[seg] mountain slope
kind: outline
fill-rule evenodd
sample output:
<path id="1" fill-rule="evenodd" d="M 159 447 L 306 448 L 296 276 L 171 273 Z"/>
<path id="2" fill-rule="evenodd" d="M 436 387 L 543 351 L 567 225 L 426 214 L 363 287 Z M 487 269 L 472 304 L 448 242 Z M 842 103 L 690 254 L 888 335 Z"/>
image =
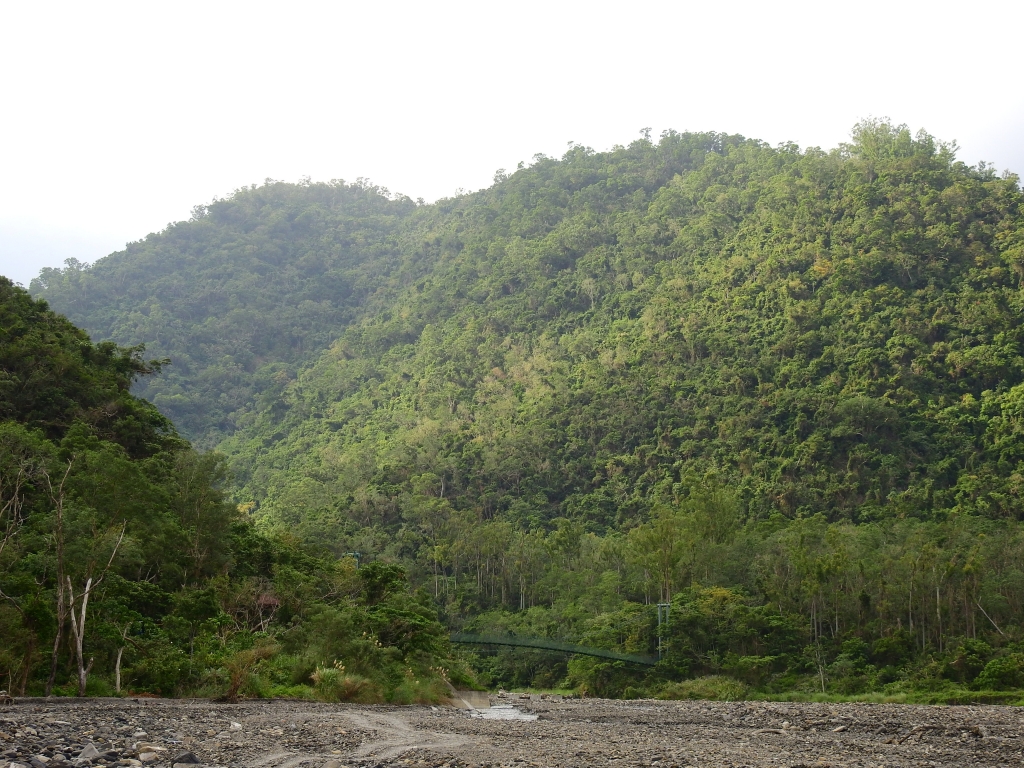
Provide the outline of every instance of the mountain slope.
<path id="1" fill-rule="evenodd" d="M 281 387 L 302 361 L 316 356 L 362 309 L 366 301 L 405 270 L 417 271 L 416 256 L 404 263 L 399 234 L 404 221 L 415 214 L 416 205 L 406 198 L 391 200 L 385 191 L 365 184 L 287 184 L 269 181 L 265 186 L 241 189 L 227 199 L 197 208 L 191 221 L 179 222 L 89 266 L 73 263 L 62 269 L 45 269 L 30 290 L 96 337 L 127 345 L 146 344 L 149 354 L 173 361 L 162 377 L 145 381 L 136 393 L 154 402 L 189 437 L 208 448 L 234 430 L 238 412 L 262 392 Z"/>
<path id="2" fill-rule="evenodd" d="M 357 571 L 352 559 L 339 561 L 321 548 L 301 548 L 293 538 L 263 537 L 226 497 L 223 456 L 195 453 L 152 405 L 129 394 L 132 381 L 156 370 L 136 349 L 121 348 L 110 342 L 91 343 L 85 333 L 5 278 L 0 278 L 0 665 L 14 695 L 91 694 L 113 695 L 127 688 L 166 694 L 198 690 L 210 695 L 271 695 L 285 691 L 291 696 L 431 701 L 444 697 L 452 664 L 443 628 L 429 599 L 411 592 L 402 569 L 376 562 Z"/>
<path id="3" fill-rule="evenodd" d="M 483 520 L 499 514 L 529 527 L 562 516 L 582 519 L 601 530 L 644 517 L 654 500 L 707 475 L 737 488 L 753 516 L 826 514 L 835 519 L 898 515 L 931 516 L 956 508 L 999 517 L 1022 514 L 1014 416 L 1022 393 L 1020 194 L 1015 181 L 964 166 L 928 137 L 869 124 L 851 147 L 829 153 L 709 136 L 671 136 L 601 155 L 575 148 L 561 161 L 543 160 L 485 192 L 455 201 L 435 213 L 434 232 L 456 245 L 386 311 L 357 323 L 226 446 L 265 514 L 289 525 L 316 525 L 311 516 L 393 526 L 440 499 Z"/>
<path id="4" fill-rule="evenodd" d="M 835 692 L 945 690 L 957 701 L 984 687 L 988 701 L 1012 701 L 1024 680 L 1021 554 L 1024 550 L 1024 319 L 1024 219 L 1019 181 L 958 163 L 949 147 L 898 126 L 871 122 L 856 126 L 852 143 L 827 153 L 715 134 L 668 134 L 601 153 L 575 146 L 560 160 L 543 157 L 478 193 L 424 207 L 369 194 L 368 237 L 374 249 L 343 251 L 343 274 L 365 270 L 367 288 L 323 305 L 339 308 L 325 320 L 296 325 L 296 341 L 253 351 L 263 339 L 284 333 L 291 297 L 314 293 L 332 265 L 323 263 L 282 293 L 273 281 L 245 280 L 266 262 L 257 244 L 217 263 L 212 245 L 178 273 L 249 285 L 269 331 L 257 337 L 230 336 L 232 304 L 214 305 L 197 327 L 215 335 L 206 348 L 192 326 L 143 322 L 150 297 L 167 294 L 168 314 L 186 324 L 191 299 L 204 285 L 159 292 L 144 269 L 120 286 L 100 277 L 137 264 L 131 250 L 93 268 L 84 283 L 75 269 L 45 275 L 45 289 L 70 306 L 102 287 L 112 295 L 87 307 L 90 327 L 108 326 L 195 359 L 196 370 L 163 383 L 182 387 L 184 417 L 229 455 L 243 500 L 265 530 L 372 559 L 402 563 L 457 627 L 547 636 L 630 652 L 652 653 L 658 634 L 651 603 L 672 602 L 662 664 L 646 675 L 593 661 L 536 658 L 512 650 L 476 660 L 495 684 L 576 685 L 590 692 L 687 695 L 669 683 L 697 675 L 726 675 L 764 692 L 829 689 Z M 292 231 L 273 274 L 292 275 L 298 247 L 314 242 Z M 299 203 L 333 188 L 276 186 L 258 192 Z M 137 253 L 165 250 L 172 265 L 186 262 L 172 229 Z M 221 221 L 198 219 L 180 230 L 242 237 Z M 234 390 L 214 352 L 251 367 Z M 272 204 L 250 223 L 279 220 Z"/>

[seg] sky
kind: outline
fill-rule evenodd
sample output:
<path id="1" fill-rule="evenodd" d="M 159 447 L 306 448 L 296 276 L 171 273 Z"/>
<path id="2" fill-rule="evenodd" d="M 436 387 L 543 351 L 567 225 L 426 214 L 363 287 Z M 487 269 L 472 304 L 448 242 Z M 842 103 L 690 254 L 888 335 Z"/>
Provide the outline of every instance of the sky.
<path id="1" fill-rule="evenodd" d="M 301 2 L 103 2 L 0 3 L 0 273 L 26 286 L 42 267 L 59 266 L 68 258 L 91 262 L 190 214 L 191 208 L 268 178 L 290 181 L 366 178 L 393 191 L 429 201 L 490 185 L 497 168 L 512 168 L 540 153 L 559 157 L 571 141 L 601 150 L 636 139 L 643 128 L 729 132 L 765 140 L 831 148 L 848 139 L 853 124 L 867 117 L 886 117 L 960 145 L 960 159 L 1024 174 L 1024 104 L 1018 42 L 1024 23 L 1024 3 L 977 0 L 967 3 L 860 0 L 850 4 L 791 0 L 636 2 L 445 2 Z"/>

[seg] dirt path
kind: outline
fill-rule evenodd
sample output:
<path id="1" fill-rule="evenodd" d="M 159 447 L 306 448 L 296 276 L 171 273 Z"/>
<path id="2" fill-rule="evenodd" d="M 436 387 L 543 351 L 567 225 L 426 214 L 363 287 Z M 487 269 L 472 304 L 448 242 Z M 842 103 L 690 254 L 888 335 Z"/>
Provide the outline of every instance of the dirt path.
<path id="1" fill-rule="evenodd" d="M 1024 710 L 1007 707 L 919 707 L 906 705 L 679 702 L 589 700 L 585 701 L 492 697 L 492 703 L 511 703 L 538 720 L 487 720 L 457 709 L 421 707 L 376 707 L 259 700 L 232 705 L 180 700 L 22 700 L 0 709 L 0 764 L 56 768 L 63 762 L 82 765 L 171 766 L 176 759 L 197 759 L 202 765 L 262 768 L 409 766 L 420 768 L 487 766 L 498 768 L 613 766 L 773 766 L 817 768 L 847 766 L 1024 766 Z M 73 760 L 88 743 L 95 746 L 93 762 Z"/>

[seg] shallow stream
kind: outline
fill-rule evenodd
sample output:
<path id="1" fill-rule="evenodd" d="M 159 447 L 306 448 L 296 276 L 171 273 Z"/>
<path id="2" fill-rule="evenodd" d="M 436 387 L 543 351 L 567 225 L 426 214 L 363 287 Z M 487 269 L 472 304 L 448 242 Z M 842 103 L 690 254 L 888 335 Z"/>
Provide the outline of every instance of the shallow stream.
<path id="1" fill-rule="evenodd" d="M 538 719 L 538 715 L 525 713 L 510 704 L 498 704 L 487 709 L 475 710 L 471 711 L 471 716 L 476 718 L 502 720 L 512 720 L 533 721 Z"/>

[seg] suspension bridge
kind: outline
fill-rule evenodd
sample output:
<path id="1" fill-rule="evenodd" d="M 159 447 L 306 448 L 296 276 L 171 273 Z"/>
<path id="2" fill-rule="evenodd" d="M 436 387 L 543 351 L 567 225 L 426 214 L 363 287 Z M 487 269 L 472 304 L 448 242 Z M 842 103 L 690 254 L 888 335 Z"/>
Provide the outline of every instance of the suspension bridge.
<path id="1" fill-rule="evenodd" d="M 458 644 L 522 647 L 576 654 L 627 662 L 649 666 L 655 665 L 659 660 L 655 657 L 620 653 L 608 650 L 576 645 L 548 639 L 515 636 L 483 635 L 467 633 L 452 633 L 451 642 Z"/>

